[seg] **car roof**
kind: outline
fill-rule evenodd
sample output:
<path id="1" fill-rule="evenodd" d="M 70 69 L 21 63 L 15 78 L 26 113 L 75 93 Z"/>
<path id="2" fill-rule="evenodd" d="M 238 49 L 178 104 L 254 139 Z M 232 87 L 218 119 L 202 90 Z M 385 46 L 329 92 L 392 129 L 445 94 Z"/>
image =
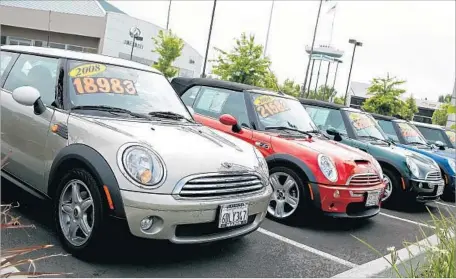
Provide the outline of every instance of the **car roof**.
<path id="1" fill-rule="evenodd" d="M 119 58 L 96 54 L 78 52 L 69 50 L 65 50 L 52 48 L 41 47 L 27 46 L 5 45 L 1 47 L 1 51 L 8 51 L 24 53 L 29 54 L 41 55 L 64 58 L 78 60 L 82 60 L 100 63 L 112 64 L 113 65 L 125 67 L 152 72 L 156 73 L 161 74 L 161 72 L 151 67 L 135 62 Z"/>
<path id="2" fill-rule="evenodd" d="M 444 128 L 438 125 L 425 123 L 413 121 L 411 123 L 416 126 L 426 127 L 429 128 L 434 129 L 445 130 Z"/>
<path id="3" fill-rule="evenodd" d="M 259 87 L 240 83 L 208 78 L 193 78 L 177 77 L 172 79 L 171 84 L 178 94 L 180 96 L 192 86 L 205 86 L 224 89 L 236 91 L 241 91 L 245 92 L 263 94 L 297 100 L 297 99 L 291 96 L 284 94 L 279 93 Z"/>
<path id="4" fill-rule="evenodd" d="M 381 114 L 371 113 L 371 114 L 375 119 L 382 120 L 390 121 L 397 120 L 401 120 L 395 117 L 382 115 Z"/>
<path id="5" fill-rule="evenodd" d="M 302 98 L 298 98 L 298 100 L 302 103 L 300 104 L 306 105 L 322 107 L 327 108 L 338 110 L 342 110 L 356 112 L 365 113 L 369 113 L 358 109 L 346 106 L 324 101 L 311 99 Z"/>

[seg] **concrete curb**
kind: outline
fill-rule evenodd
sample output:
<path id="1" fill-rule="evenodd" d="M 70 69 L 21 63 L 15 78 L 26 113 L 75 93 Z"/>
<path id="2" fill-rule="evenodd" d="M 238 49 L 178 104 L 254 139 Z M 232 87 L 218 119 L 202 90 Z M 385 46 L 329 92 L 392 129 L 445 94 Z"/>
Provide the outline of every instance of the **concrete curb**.
<path id="1" fill-rule="evenodd" d="M 21 271 L 15 267 L 8 267 L 0 270 L 0 276 L 2 276 L 6 274 L 11 272 L 12 273 L 16 273 Z M 25 278 L 28 276 L 14 276 L 12 275 L 7 278 Z M 2 261 L 5 259 L 1 258 L 1 262 Z"/>
<path id="2" fill-rule="evenodd" d="M 397 278 L 399 277 L 396 272 L 391 266 L 386 259 L 391 260 L 391 254 L 388 254 L 383 257 L 364 264 L 334 276 L 332 278 L 362 278 L 360 277 L 369 278 Z M 419 264 L 422 264 L 425 260 L 426 250 L 421 247 L 437 246 L 438 242 L 438 238 L 435 234 L 429 237 L 407 247 L 408 248 L 403 248 L 397 251 L 397 255 L 399 259 L 397 265 L 398 271 L 403 277 L 407 277 L 407 270 L 410 270 L 410 266 L 415 267 Z"/>

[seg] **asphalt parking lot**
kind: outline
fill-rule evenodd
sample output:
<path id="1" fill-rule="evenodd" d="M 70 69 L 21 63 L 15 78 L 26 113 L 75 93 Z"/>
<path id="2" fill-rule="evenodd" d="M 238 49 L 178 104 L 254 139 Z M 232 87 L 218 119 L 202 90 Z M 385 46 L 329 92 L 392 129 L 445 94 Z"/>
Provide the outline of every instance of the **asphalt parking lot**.
<path id="1" fill-rule="evenodd" d="M 456 214 L 456 205 L 442 202 L 423 206 L 417 206 L 405 211 L 386 209 L 372 219 L 359 222 L 328 219 L 317 219 L 304 224 L 292 226 L 282 224 L 266 219 L 259 230 L 238 241 L 227 244 L 189 245 L 182 246 L 127 238 L 118 243 L 112 243 L 109 255 L 94 262 L 85 262 L 70 256 L 50 258 L 36 263 L 37 271 L 70 273 L 67 277 L 261 277 L 330 277 L 376 259 L 378 255 L 358 240 L 354 236 L 364 240 L 386 255 L 388 247 L 402 248 L 403 241 L 413 241 L 423 238 L 420 228 L 429 236 L 433 230 L 425 225 L 431 221 L 427 208 L 438 215 L 439 208 L 446 216 L 450 211 Z M 2 180 L 2 204 L 19 201 L 20 207 L 12 211 L 13 215 L 20 216 L 21 224 L 35 224 L 35 228 L 1 230 L 1 249 L 31 245 L 52 244 L 56 246 L 34 255 L 55 254 L 64 253 L 54 232 L 49 206 Z M 26 271 L 28 266 L 21 266 L 20 271 Z"/>

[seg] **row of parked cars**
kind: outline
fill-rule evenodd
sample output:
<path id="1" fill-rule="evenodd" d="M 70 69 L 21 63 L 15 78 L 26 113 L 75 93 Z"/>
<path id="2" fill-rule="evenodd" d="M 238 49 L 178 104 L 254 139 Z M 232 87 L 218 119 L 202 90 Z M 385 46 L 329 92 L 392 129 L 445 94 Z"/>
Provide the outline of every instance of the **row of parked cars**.
<path id="1" fill-rule="evenodd" d="M 431 146 L 418 134 L 423 144 L 399 142 L 413 132 L 398 130 L 398 138 L 393 141 L 372 116 L 364 112 L 327 103 L 298 99 L 252 86 L 210 79 L 175 78 L 170 82 L 159 72 L 147 66 L 121 59 L 54 49 L 17 46 L 2 46 L 0 55 L 1 119 L 1 154 L 8 157 L 8 163 L 2 170 L 2 177 L 33 194 L 52 202 L 57 232 L 65 249 L 76 256 L 89 257 L 95 255 L 100 245 L 110 241 L 116 219 L 136 237 L 168 240 L 174 243 L 200 243 L 236 239 L 256 230 L 266 216 L 281 221 L 304 221 L 307 216 L 319 213 L 338 218 L 369 218 L 378 214 L 383 203 L 402 204 L 406 201 L 425 202 L 439 199 L 442 194 L 454 197 L 455 166 L 454 151 L 438 143 Z"/>

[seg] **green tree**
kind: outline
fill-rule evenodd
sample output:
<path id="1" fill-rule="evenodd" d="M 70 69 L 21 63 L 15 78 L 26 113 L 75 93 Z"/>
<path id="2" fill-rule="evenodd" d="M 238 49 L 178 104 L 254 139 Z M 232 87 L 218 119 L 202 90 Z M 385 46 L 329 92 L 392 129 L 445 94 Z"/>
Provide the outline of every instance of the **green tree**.
<path id="1" fill-rule="evenodd" d="M 243 32 L 240 37 L 235 39 L 235 46 L 231 51 L 227 52 L 218 48 L 214 48 L 219 54 L 217 59 L 210 61 L 215 63 L 212 72 L 224 80 L 257 86 L 272 88 L 273 83 L 276 79 L 269 69 L 271 62 L 268 57 L 263 57 L 263 46 L 255 42 L 255 37 L 252 35 L 248 36 Z"/>
<path id="2" fill-rule="evenodd" d="M 449 114 L 456 114 L 456 105 L 451 105 L 449 103 L 448 107 L 447 112 Z M 454 130 L 456 130 L 456 124 L 453 124 L 450 128 Z M 446 126 L 446 123 L 445 124 Z"/>
<path id="3" fill-rule="evenodd" d="M 451 105 L 448 103 L 445 103 L 438 108 L 440 109 L 435 110 L 432 117 L 432 123 L 438 125 L 444 126 L 447 124 L 448 116 L 449 111 L 450 113 L 450 109 Z"/>
<path id="4" fill-rule="evenodd" d="M 182 50 L 184 46 L 184 41 L 180 38 L 173 34 L 171 30 L 167 31 L 160 30 L 158 35 L 156 38 L 152 38 L 154 42 L 155 48 L 154 52 L 158 53 L 160 56 L 157 63 L 152 66 L 162 72 L 166 78 L 170 78 L 174 77 L 178 74 L 178 69 L 172 65 L 175 60 L 181 55 Z"/>
<path id="5" fill-rule="evenodd" d="M 333 101 L 335 104 L 344 105 L 345 105 L 344 100 L 344 98 L 339 96 L 335 96 Z"/>
<path id="6" fill-rule="evenodd" d="M 301 87 L 299 84 L 295 83 L 295 81 L 290 79 L 286 79 L 280 87 L 280 91 L 286 94 L 294 97 L 298 97 L 300 95 Z"/>
<path id="7" fill-rule="evenodd" d="M 373 78 L 370 86 L 367 90 L 368 92 L 367 94 L 372 96 L 365 101 L 362 108 L 367 112 L 376 113 L 389 116 L 398 115 L 402 115 L 405 104 L 399 97 L 406 91 L 400 87 L 406 82 L 403 80 L 399 80 L 395 77 L 391 77 L 388 72 L 387 77 L 381 78 Z"/>
<path id="8" fill-rule="evenodd" d="M 311 99 L 319 100 L 324 101 L 328 101 L 337 95 L 337 91 L 332 87 L 330 87 L 322 85 L 323 86 L 320 86 L 316 92 L 312 90 L 311 89 L 308 95 L 308 98 Z"/>
<path id="9" fill-rule="evenodd" d="M 438 102 L 445 103 L 449 103 L 451 102 L 451 98 L 452 98 L 451 94 L 448 94 L 444 95 L 439 95 L 438 100 Z"/>
<path id="10" fill-rule="evenodd" d="M 403 118 L 409 120 L 409 121 L 413 120 L 414 115 L 419 111 L 415 99 L 412 94 L 411 96 L 406 99 L 405 104 L 405 105 L 402 110 L 401 115 Z"/>

